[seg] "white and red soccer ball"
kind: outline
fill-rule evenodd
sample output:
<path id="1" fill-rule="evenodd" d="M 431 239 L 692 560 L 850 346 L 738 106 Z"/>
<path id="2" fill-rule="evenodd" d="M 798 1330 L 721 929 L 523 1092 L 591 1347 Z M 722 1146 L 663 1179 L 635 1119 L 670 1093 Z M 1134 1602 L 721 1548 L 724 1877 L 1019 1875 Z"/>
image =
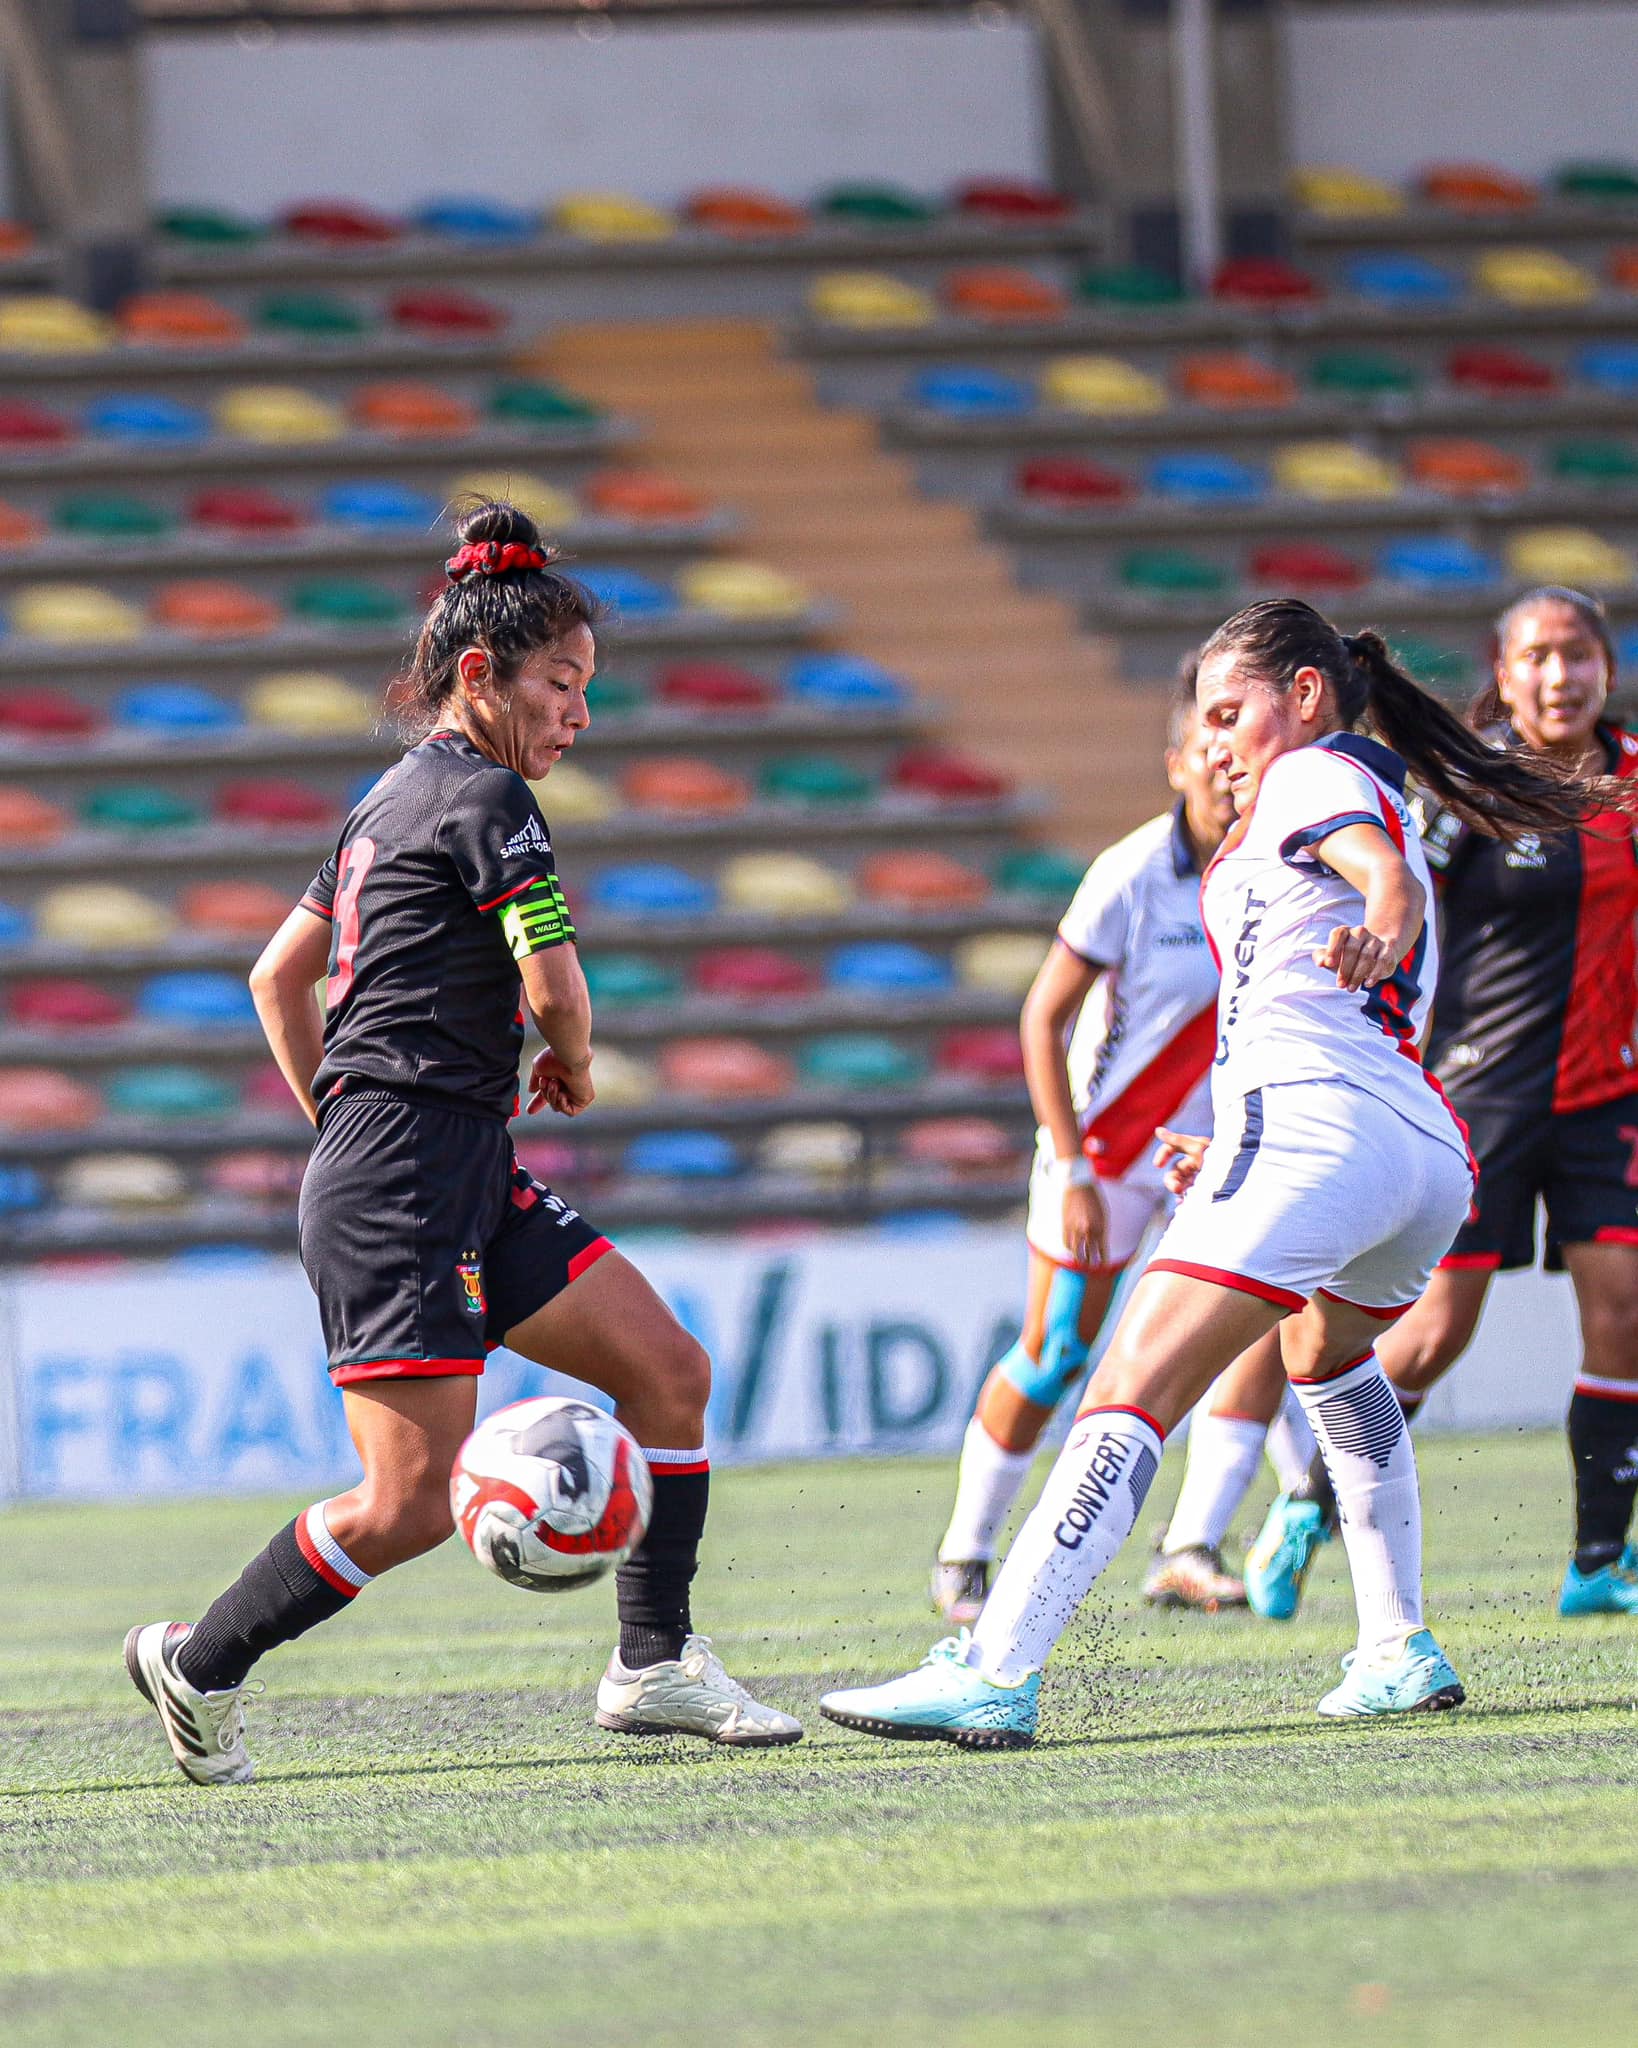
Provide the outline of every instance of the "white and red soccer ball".
<path id="1" fill-rule="evenodd" d="M 611 1416 L 581 1400 L 537 1396 L 510 1405 L 489 1416 L 470 1434 L 457 1456 L 451 1476 L 451 1503 L 459 1532 L 480 1562 L 511 1584 L 532 1591 L 560 1591 L 587 1584 L 626 1559 L 644 1537 L 652 1506 L 652 1478 L 640 1448 L 627 1430 Z"/>

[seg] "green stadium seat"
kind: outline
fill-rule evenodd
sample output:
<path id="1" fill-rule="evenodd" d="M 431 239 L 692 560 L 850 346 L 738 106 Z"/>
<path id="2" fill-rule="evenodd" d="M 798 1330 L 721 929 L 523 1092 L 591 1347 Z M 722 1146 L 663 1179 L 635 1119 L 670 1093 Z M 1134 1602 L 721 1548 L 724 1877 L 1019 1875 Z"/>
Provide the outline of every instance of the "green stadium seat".
<path id="1" fill-rule="evenodd" d="M 774 801 L 810 805 L 860 802 L 868 799 L 874 786 L 871 776 L 860 768 L 836 756 L 817 754 L 785 755 L 766 764 L 759 777 L 760 793 Z"/>
<path id="2" fill-rule="evenodd" d="M 159 233 L 173 240 L 202 245 L 242 245 L 263 239 L 267 231 L 262 224 L 246 216 L 224 209 L 199 206 L 183 206 L 161 210 L 155 218 L 155 226 Z"/>
<path id="3" fill-rule="evenodd" d="M 369 332 L 374 322 L 361 308 L 335 294 L 321 291 L 277 292 L 264 297 L 257 307 L 256 318 L 261 327 L 313 340 L 358 336 Z"/>
<path id="4" fill-rule="evenodd" d="M 1366 401 L 1381 398 L 1414 397 L 1420 381 L 1414 368 L 1402 359 L 1381 351 L 1354 348 L 1322 351 L 1310 360 L 1306 374 L 1310 388 L 1321 395 Z"/>
<path id="5" fill-rule="evenodd" d="M 1564 481 L 1597 486 L 1623 486 L 1638 481 L 1638 449 L 1621 439 L 1572 439 L 1557 444 L 1551 452 L 1550 465 L 1553 474 Z"/>
<path id="6" fill-rule="evenodd" d="M 834 185 L 821 193 L 815 204 L 815 212 L 832 219 L 867 227 L 891 227 L 921 224 L 936 218 L 940 209 L 932 202 L 903 187 L 886 182 L 852 181 Z"/>
<path id="7" fill-rule="evenodd" d="M 130 832 L 151 832 L 190 828 L 202 822 L 203 809 L 180 795 L 154 785 L 121 785 L 102 786 L 84 799 L 79 807 L 79 816 L 88 825 Z"/>
<path id="8" fill-rule="evenodd" d="M 106 1085 L 105 1101 L 112 1113 L 171 1121 L 225 1115 L 237 1107 L 237 1090 L 232 1080 L 191 1067 L 158 1065 L 138 1068 L 115 1074 Z"/>
<path id="9" fill-rule="evenodd" d="M 1390 636 L 1391 652 L 1402 667 L 1420 683 L 1444 693 L 1459 693 L 1473 687 L 1475 676 L 1474 664 L 1467 652 L 1412 634 L 1394 632 Z"/>
<path id="10" fill-rule="evenodd" d="M 647 955 L 617 953 L 585 957 L 582 966 L 594 1006 L 615 1008 L 670 1003 L 682 993 L 682 977 Z"/>
<path id="11" fill-rule="evenodd" d="M 1149 266 L 1133 265 L 1096 265 L 1082 271 L 1076 281 L 1076 291 L 1080 297 L 1097 304 L 1137 307 L 1176 304 L 1188 296 L 1181 282 L 1164 272 Z"/>
<path id="12" fill-rule="evenodd" d="M 1004 893 L 1040 896 L 1066 905 L 1082 880 L 1086 863 L 1061 850 L 1031 847 L 1017 850 L 1004 856 L 996 866 L 994 876 L 997 889 Z"/>
<path id="13" fill-rule="evenodd" d="M 486 408 L 491 417 L 510 422 L 540 425 L 592 424 L 603 418 L 603 413 L 590 402 L 551 383 L 532 380 L 509 380 L 496 385 L 489 395 Z"/>
<path id="14" fill-rule="evenodd" d="M 816 1086 L 867 1089 L 903 1087 L 922 1079 L 927 1063 L 906 1046 L 882 1034 L 861 1032 L 829 1035 L 813 1040 L 801 1049 L 798 1062 L 803 1079 Z"/>
<path id="15" fill-rule="evenodd" d="M 1120 580 L 1137 595 L 1166 598 L 1224 595 L 1232 580 L 1227 570 L 1188 549 L 1159 547 L 1131 550 L 1120 563 Z"/>
<path id="16" fill-rule="evenodd" d="M 178 522 L 166 508 L 124 492 L 74 493 L 57 504 L 53 516 L 55 526 L 62 532 L 108 540 L 154 538 L 173 532 Z"/>
<path id="17" fill-rule="evenodd" d="M 1629 205 L 1638 200 L 1638 165 L 1615 161 L 1587 161 L 1566 164 L 1559 169 L 1553 180 L 1554 188 L 1561 197 L 1575 201 Z"/>
<path id="18" fill-rule="evenodd" d="M 289 594 L 289 609 L 294 616 L 317 623 L 343 627 L 363 627 L 398 623 L 406 607 L 400 595 L 384 585 L 361 579 L 335 578 L 314 578 L 296 584 Z"/>

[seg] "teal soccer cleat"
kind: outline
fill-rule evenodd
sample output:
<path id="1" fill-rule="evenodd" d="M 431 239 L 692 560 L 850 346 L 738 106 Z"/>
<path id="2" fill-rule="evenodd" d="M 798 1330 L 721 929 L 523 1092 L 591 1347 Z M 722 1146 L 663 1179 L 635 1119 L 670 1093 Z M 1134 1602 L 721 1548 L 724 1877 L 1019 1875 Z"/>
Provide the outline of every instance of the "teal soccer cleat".
<path id="1" fill-rule="evenodd" d="M 1264 1619 L 1283 1621 L 1294 1618 L 1317 1548 L 1331 1539 L 1332 1524 L 1320 1504 L 1295 1500 L 1282 1492 L 1271 1505 L 1262 1528 L 1245 1559 L 1243 1571 L 1246 1600 L 1252 1611 Z"/>
<path id="2" fill-rule="evenodd" d="M 938 1643 L 915 1671 L 880 1686 L 833 1692 L 820 1699 L 820 1713 L 841 1725 L 883 1737 L 906 1740 L 940 1740 L 973 1749 L 1024 1747 L 1034 1741 L 1041 1674 L 1034 1671 L 1013 1687 L 992 1683 L 967 1663 L 972 1638 L 966 1629 Z"/>
<path id="3" fill-rule="evenodd" d="M 1598 1614 L 1638 1615 L 1638 1545 L 1629 1545 L 1618 1559 L 1592 1572 L 1584 1572 L 1572 1561 L 1568 1567 L 1559 1598 L 1559 1615 L 1569 1618 Z"/>
<path id="4" fill-rule="evenodd" d="M 1461 1705 L 1467 1696 L 1456 1672 L 1429 1630 L 1421 1629 L 1409 1635 L 1396 1653 L 1367 1662 L 1353 1652 L 1343 1660 L 1343 1682 L 1319 1702 L 1317 1716 L 1327 1719 L 1372 1718 L 1395 1714 L 1446 1710 Z"/>

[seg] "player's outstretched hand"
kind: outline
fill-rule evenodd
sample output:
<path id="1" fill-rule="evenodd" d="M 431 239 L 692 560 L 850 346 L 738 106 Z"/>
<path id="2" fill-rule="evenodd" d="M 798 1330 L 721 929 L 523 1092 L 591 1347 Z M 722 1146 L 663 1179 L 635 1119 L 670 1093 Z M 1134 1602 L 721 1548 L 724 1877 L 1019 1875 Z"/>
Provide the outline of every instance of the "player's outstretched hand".
<path id="1" fill-rule="evenodd" d="M 1155 1167 L 1165 1169 L 1165 1185 L 1177 1196 L 1185 1194 L 1197 1178 L 1209 1141 L 1202 1136 L 1176 1133 L 1163 1127 L 1156 1130 L 1157 1146 L 1154 1161 Z"/>
<path id="2" fill-rule="evenodd" d="M 1318 965 L 1335 973 L 1338 987 L 1347 990 L 1375 987 L 1391 975 L 1396 964 L 1393 942 L 1372 932 L 1366 927 L 1339 927 L 1333 929 L 1325 947 L 1315 951 L 1312 957 Z"/>
<path id="3" fill-rule="evenodd" d="M 526 1107 L 530 1115 L 546 1107 L 558 1114 L 572 1117 L 590 1105 L 595 1095 L 590 1069 L 590 1057 L 581 1067 L 569 1067 L 551 1048 L 543 1048 L 531 1065 L 529 1095 Z"/>
<path id="4" fill-rule="evenodd" d="M 1108 1214 L 1103 1196 L 1095 1185 L 1069 1186 L 1064 1192 L 1062 1221 L 1064 1242 L 1072 1258 L 1082 1267 L 1100 1267 L 1108 1264 Z"/>

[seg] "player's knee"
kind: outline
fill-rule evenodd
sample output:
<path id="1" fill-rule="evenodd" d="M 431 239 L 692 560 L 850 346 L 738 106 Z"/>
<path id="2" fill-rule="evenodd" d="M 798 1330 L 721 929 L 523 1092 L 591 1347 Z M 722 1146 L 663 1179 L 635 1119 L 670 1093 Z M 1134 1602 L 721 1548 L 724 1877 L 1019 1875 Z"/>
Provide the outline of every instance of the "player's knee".
<path id="1" fill-rule="evenodd" d="M 1038 1356 L 1032 1357 L 1022 1342 L 1014 1346 L 1000 1365 L 1005 1379 L 1026 1400 L 1040 1407 L 1053 1408 L 1075 1387 L 1085 1370 L 1090 1346 L 1080 1327 L 1086 1284 L 1085 1275 L 1064 1270 L 1055 1273 L 1048 1293 Z"/>
<path id="2" fill-rule="evenodd" d="M 1631 1361 L 1638 1352 L 1638 1293 L 1620 1289 L 1580 1302 L 1579 1309 L 1584 1351 L 1596 1371 L 1614 1362 L 1623 1378 L 1631 1368 Z"/>
<path id="3" fill-rule="evenodd" d="M 643 1405 L 651 1426 L 662 1426 L 671 1440 L 693 1433 L 694 1442 L 702 1440 L 705 1414 L 711 1390 L 712 1370 L 709 1355 L 698 1341 L 678 1326 L 673 1334 L 664 1357 L 657 1361 L 654 1376 Z"/>
<path id="4" fill-rule="evenodd" d="M 407 1546 L 406 1555 L 421 1555 L 441 1545 L 454 1533 L 455 1524 L 448 1497 L 448 1482 L 435 1492 L 417 1492 L 402 1513 L 399 1528 L 400 1539 Z"/>

